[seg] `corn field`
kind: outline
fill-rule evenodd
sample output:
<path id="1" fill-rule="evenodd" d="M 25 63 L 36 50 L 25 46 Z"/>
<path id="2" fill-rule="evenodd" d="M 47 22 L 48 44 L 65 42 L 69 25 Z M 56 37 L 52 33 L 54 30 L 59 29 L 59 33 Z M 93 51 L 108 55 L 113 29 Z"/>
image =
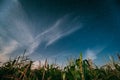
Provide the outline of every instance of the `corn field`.
<path id="1" fill-rule="evenodd" d="M 0 68 L 0 80 L 120 80 L 120 56 L 118 54 L 118 59 L 119 61 L 116 61 L 111 57 L 110 61 L 112 62 L 110 63 L 100 67 L 93 65 L 91 60 L 83 60 L 82 57 L 82 53 L 81 53 L 78 59 L 72 60 L 69 61 L 69 64 L 62 68 L 59 66 L 52 64 L 48 64 L 47 60 L 46 60 L 44 65 L 38 65 L 40 66 L 36 69 L 31 69 L 33 62 L 32 60 L 31 60 L 27 57 L 23 55 L 24 56 L 20 56 L 12 60 L 10 60 L 7 62 L 3 63 L 1 67 Z"/>

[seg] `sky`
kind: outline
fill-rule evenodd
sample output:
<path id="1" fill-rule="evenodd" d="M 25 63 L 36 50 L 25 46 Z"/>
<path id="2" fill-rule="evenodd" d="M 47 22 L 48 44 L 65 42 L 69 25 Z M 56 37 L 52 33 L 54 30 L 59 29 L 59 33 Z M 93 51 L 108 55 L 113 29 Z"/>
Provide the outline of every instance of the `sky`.
<path id="1" fill-rule="evenodd" d="M 3 62 L 7 61 L 10 57 L 15 57 L 23 54 L 23 53 L 26 48 L 26 55 L 30 57 L 31 59 L 35 61 L 39 61 L 39 60 L 43 61 L 47 58 L 49 62 L 54 62 L 55 60 L 60 64 L 65 64 L 65 62 L 69 58 L 78 58 L 81 52 L 82 52 L 84 60 L 85 59 L 92 59 L 95 63 L 99 65 L 103 64 L 108 60 L 108 56 L 113 55 L 116 59 L 116 53 L 120 52 L 120 1 L 118 0 L 0 0 L 0 62 Z"/>

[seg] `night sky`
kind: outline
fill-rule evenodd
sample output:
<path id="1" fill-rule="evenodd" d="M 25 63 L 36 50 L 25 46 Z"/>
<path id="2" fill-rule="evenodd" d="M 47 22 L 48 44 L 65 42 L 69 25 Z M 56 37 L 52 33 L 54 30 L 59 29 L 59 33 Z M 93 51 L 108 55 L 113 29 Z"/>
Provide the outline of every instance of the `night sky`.
<path id="1" fill-rule="evenodd" d="M 47 58 L 50 62 L 54 62 L 56 59 L 59 64 L 64 64 L 65 60 L 66 62 L 69 57 L 76 58 L 80 56 L 78 55 L 82 52 L 83 53 L 83 57 L 84 59 L 89 58 L 93 60 L 96 64 L 100 65 L 105 63 L 110 55 L 114 56 L 116 59 L 116 53 L 120 52 L 120 0 L 0 0 L 0 61 L 3 62 L 7 60 L 11 57 L 15 57 L 22 54 L 26 48 L 26 55 L 30 57 L 31 59 L 36 61 L 40 60 L 43 61 Z"/>

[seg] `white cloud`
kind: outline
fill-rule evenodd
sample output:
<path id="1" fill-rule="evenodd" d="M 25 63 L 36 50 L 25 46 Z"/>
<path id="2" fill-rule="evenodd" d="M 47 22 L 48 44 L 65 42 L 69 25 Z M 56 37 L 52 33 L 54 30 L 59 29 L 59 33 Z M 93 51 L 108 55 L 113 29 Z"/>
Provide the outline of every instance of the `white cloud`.
<path id="1" fill-rule="evenodd" d="M 89 59 L 93 60 L 97 59 L 98 56 L 96 56 L 106 48 L 106 46 L 101 46 L 103 47 L 97 47 L 93 49 L 89 49 L 89 47 L 85 52 L 85 59 Z"/>
<path id="2" fill-rule="evenodd" d="M 1 55 L 5 57 L 7 52 L 7 54 L 9 53 L 10 55 L 11 51 L 12 53 L 13 47 L 9 48 L 9 46 L 10 44 L 11 46 L 12 45 L 16 47 L 17 44 L 18 46 L 17 42 L 18 44 L 19 42 L 19 48 L 21 47 L 25 47 L 25 50 L 29 45 L 30 47 L 30 43 L 34 41 L 34 38 L 32 32 L 30 30 L 30 23 L 27 17 L 27 15 L 24 10 L 23 10 L 21 5 L 18 0 L 5 0 L 2 6 L 2 9 L 0 13 L 0 22 L 3 24 L 0 24 L 1 28 L 0 26 L 0 31 L 1 39 L 4 39 L 1 41 L 0 39 L 0 42 L 2 46 L 0 46 L 1 47 L 3 48 L 1 53 L 3 54 L 0 54 Z M 6 46 L 6 42 L 8 44 L 9 44 L 8 46 Z M 15 40 L 17 43 L 15 44 Z M 10 42 L 13 41 L 14 41 L 14 42 Z M 2 47 L 4 47 L 5 45 L 5 48 Z M 18 48 L 13 48 L 16 49 Z"/>
<path id="3" fill-rule="evenodd" d="M 79 29 L 80 29 L 80 27 L 76 27 L 74 28 L 73 28 L 69 30 L 68 31 L 63 33 L 62 32 L 58 32 L 56 29 L 56 33 L 53 33 L 55 34 L 48 37 L 50 37 L 46 45 L 46 47 L 47 47 L 55 42 L 61 38 L 71 34 L 72 33 Z"/>
<path id="4" fill-rule="evenodd" d="M 45 46 L 43 47 L 48 47 L 52 44 L 56 42 L 60 39 L 64 37 L 69 35 L 77 30 L 81 29 L 82 27 L 80 22 L 78 22 L 78 16 L 74 18 L 71 18 L 72 15 L 68 14 L 59 19 L 51 26 L 47 29 L 36 36 L 33 35 L 36 35 L 32 33 L 31 27 L 35 27 L 33 26 L 31 26 L 30 22 L 27 17 L 27 15 L 24 10 L 23 10 L 21 5 L 18 0 L 14 0 L 10 1 L 11 0 L 6 0 L 2 6 L 3 9 L 1 10 L 0 17 L 0 21 L 3 25 L 7 26 L 5 28 L 4 26 L 0 28 L 0 32 L 2 36 L 2 38 L 6 40 L 7 39 L 9 44 L 10 45 L 6 46 L 3 44 L 1 45 L 5 46 L 2 50 L 1 54 L 0 55 L 4 56 L 4 57 L 8 58 L 8 54 L 12 53 L 16 48 L 17 50 L 16 45 L 17 47 L 19 43 L 20 48 L 21 47 L 25 47 L 25 50 L 27 47 L 27 51 L 26 55 L 33 54 L 38 47 L 38 46 L 45 42 Z M 12 47 L 10 49 L 10 46 L 15 46 L 15 47 Z M 15 44 L 14 40 L 15 41 L 17 42 Z M 11 41 L 9 41 L 10 39 Z M 12 40 L 13 42 L 11 42 Z M 79 24 L 81 25 L 78 25 Z M 4 42 L 5 44 L 5 41 Z"/>
<path id="5" fill-rule="evenodd" d="M 78 23 L 75 23 L 77 19 L 78 18 L 74 18 L 73 20 L 68 21 L 69 17 L 72 17 L 68 15 L 65 16 L 60 19 L 59 18 L 57 22 L 56 20 L 56 23 L 51 27 L 46 30 L 38 35 L 37 36 L 33 42 L 30 46 L 28 50 L 27 54 L 30 54 L 34 52 L 42 42 L 45 42 L 46 43 L 45 47 L 48 47 L 49 46 L 61 38 L 66 36 L 69 35 L 77 30 L 81 29 L 83 27 L 80 25 L 75 25 Z M 71 24 L 72 23 L 74 24 Z"/>
<path id="6" fill-rule="evenodd" d="M 97 59 L 97 53 L 95 51 L 88 49 L 87 49 L 86 53 L 86 57 L 85 58 L 93 60 Z"/>
<path id="7" fill-rule="evenodd" d="M 10 55 L 9 57 L 10 53 L 11 53 L 15 50 L 16 50 L 18 46 L 18 42 L 17 42 L 13 40 L 11 41 L 6 45 L 5 46 L 4 44 L 0 50 L 0 61 L 4 62 L 9 59 Z"/>
<path id="8" fill-rule="evenodd" d="M 34 38 L 32 32 L 31 34 L 30 27 L 31 25 L 29 20 L 28 19 L 27 15 L 23 9 L 21 4 L 20 4 L 18 0 L 6 0 L 1 4 L 4 4 L 0 7 L 2 7 L 2 9 L 0 13 L 0 21 L 3 25 L 4 27 L 5 25 L 6 32 L 9 34 L 4 36 L 7 37 L 11 36 L 20 43 L 22 44 L 20 45 L 25 45 L 25 46 L 32 42 L 33 42 Z M 4 29 L 0 30 L 1 31 L 3 32 L 3 30 Z M 4 31 L 3 36 L 5 33 Z"/>

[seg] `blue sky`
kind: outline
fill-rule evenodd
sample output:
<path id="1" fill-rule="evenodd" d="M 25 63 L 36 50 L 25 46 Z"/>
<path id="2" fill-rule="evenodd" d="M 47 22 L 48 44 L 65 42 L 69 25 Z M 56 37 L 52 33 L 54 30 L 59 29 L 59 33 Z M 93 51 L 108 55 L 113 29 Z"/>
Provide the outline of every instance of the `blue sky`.
<path id="1" fill-rule="evenodd" d="M 120 4 L 119 0 L 99 0 L 101 1 L 94 0 L 88 1 L 90 0 L 0 0 L 0 61 L 3 62 L 9 59 L 9 57 L 15 57 L 22 54 L 25 49 L 27 49 L 26 55 L 27 55 L 32 59 L 37 61 L 39 60 L 43 60 L 47 58 L 50 62 L 54 61 L 56 58 L 58 63 L 63 64 L 67 59 L 67 58 L 71 57 L 75 58 L 79 56 L 80 52 L 84 53 L 83 54 L 84 59 L 89 58 L 93 60 L 96 64 L 104 64 L 107 59 L 109 55 L 113 55 L 116 59 L 116 53 L 120 51 L 120 9 Z"/>

